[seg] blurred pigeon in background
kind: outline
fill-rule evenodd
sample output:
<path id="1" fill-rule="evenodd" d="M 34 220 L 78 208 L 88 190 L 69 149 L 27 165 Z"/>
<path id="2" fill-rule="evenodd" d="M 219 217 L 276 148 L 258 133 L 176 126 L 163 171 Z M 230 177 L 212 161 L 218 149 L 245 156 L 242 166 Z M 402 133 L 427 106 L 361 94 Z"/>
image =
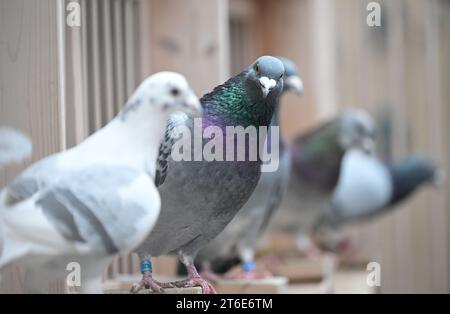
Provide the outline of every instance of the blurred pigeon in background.
<path id="1" fill-rule="evenodd" d="M 411 195 L 421 186 L 428 183 L 439 184 L 443 178 L 443 174 L 429 158 L 417 155 L 412 156 L 391 165 L 385 164 L 375 156 L 356 150 L 351 150 L 345 154 L 342 164 L 340 177 L 330 205 L 325 208 L 317 223 L 314 235 L 323 248 L 336 250 L 339 246 L 339 237 L 332 236 L 334 230 L 340 226 L 352 222 L 370 219 L 391 211 L 399 203 Z"/>
<path id="2" fill-rule="evenodd" d="M 374 131 L 374 123 L 372 119 L 364 110 L 354 109 L 343 113 L 332 120 L 297 138 L 288 146 L 292 160 L 292 171 L 286 196 L 283 200 L 280 208 L 275 215 L 273 227 L 292 235 L 297 236 L 297 245 L 300 250 L 309 254 L 308 250 L 315 251 L 309 240 L 305 241 L 306 237 L 312 230 L 315 223 L 318 218 L 323 207 L 329 204 L 334 190 L 338 181 L 342 158 L 347 150 L 354 147 L 359 147 L 369 151 L 373 149 Z"/>
<path id="3" fill-rule="evenodd" d="M 237 262 L 242 261 L 243 272 L 236 275 L 248 279 L 265 277 L 265 273 L 257 272 L 254 263 L 254 250 L 272 215 L 279 205 L 286 190 L 290 173 L 290 156 L 286 148 L 286 141 L 280 136 L 279 159 L 279 167 L 275 172 L 262 172 L 259 182 L 250 198 L 233 219 L 219 235 L 200 251 L 196 259 L 196 264 L 202 266 L 205 276 L 212 275 L 207 271 L 211 270 L 214 273 L 221 273 L 226 271 Z M 287 91 L 293 91 L 298 95 L 303 95 L 303 85 L 295 65 L 291 60 L 278 57 L 283 63 L 285 70 L 283 93 Z M 279 126 L 279 106 L 277 106 L 270 126 Z"/>
<path id="4" fill-rule="evenodd" d="M 9 164 L 19 162 L 26 158 L 30 156 L 32 152 L 32 144 L 29 138 L 25 135 L 19 131 L 10 128 L 4 127 L 0 127 L 0 168 Z"/>
<path id="5" fill-rule="evenodd" d="M 151 257 L 172 253 L 178 253 L 180 260 L 187 268 L 188 278 L 184 281 L 173 283 L 178 286 L 201 286 L 204 293 L 215 293 L 214 288 L 199 275 L 194 264 L 194 259 L 198 251 L 222 231 L 248 199 L 257 185 L 261 171 L 261 162 L 259 158 L 254 161 L 245 156 L 245 161 L 236 161 L 236 155 L 233 161 L 174 161 L 170 155 L 173 138 L 168 135 L 160 150 L 157 180 L 162 201 L 161 214 L 154 229 L 138 250 L 141 261 L 142 280 L 133 286 L 131 292 L 136 292 L 146 286 L 153 288 L 157 285 L 162 288 L 171 286 L 171 283 L 158 283 L 152 277 Z M 201 101 L 204 110 L 201 130 L 209 126 L 217 127 L 222 131 L 223 143 L 226 143 L 227 126 L 256 127 L 257 137 L 261 136 L 258 127 L 269 126 L 283 86 L 284 67 L 279 59 L 269 56 L 264 56 L 259 58 L 248 68 L 204 96 Z M 178 125 L 188 126 L 191 131 L 195 128 L 193 120 L 181 115 L 176 115 L 169 123 L 168 133 Z M 203 145 L 195 146 L 191 153 L 195 157 L 195 149 L 203 150 L 208 139 L 203 139 Z M 245 148 L 248 152 L 251 139 L 245 142 Z M 236 154 L 236 137 L 233 146 Z"/>
<path id="6" fill-rule="evenodd" d="M 27 169 L 8 185 L 0 194 L 0 268 L 15 262 L 26 268 L 25 286 L 28 292 L 40 292 L 50 278 L 63 278 L 69 274 L 66 268 L 71 261 L 80 265 L 81 292 L 101 293 L 101 280 L 103 273 L 115 254 L 132 251 L 144 239 L 156 221 L 160 208 L 160 196 L 153 182 L 159 146 L 169 114 L 179 109 L 191 112 L 201 112 L 200 104 L 184 78 L 177 73 L 161 72 L 146 79 L 137 89 L 121 112 L 107 125 L 93 134 L 76 147 L 48 157 L 36 163 Z"/>

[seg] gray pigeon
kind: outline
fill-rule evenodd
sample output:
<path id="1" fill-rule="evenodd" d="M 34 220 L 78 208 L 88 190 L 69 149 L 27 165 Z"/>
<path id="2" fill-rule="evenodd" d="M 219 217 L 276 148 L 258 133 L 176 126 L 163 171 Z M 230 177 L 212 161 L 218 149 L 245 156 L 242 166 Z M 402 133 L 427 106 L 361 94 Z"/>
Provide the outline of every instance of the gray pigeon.
<path id="1" fill-rule="evenodd" d="M 336 250 L 339 246 L 339 237 L 330 237 L 337 228 L 351 222 L 372 219 L 391 211 L 398 204 L 410 196 L 421 186 L 427 183 L 438 184 L 442 177 L 441 172 L 430 159 L 422 156 L 415 155 L 391 165 L 386 164 L 373 155 L 367 154 L 358 150 L 351 150 L 345 154 L 341 167 L 341 171 L 337 187 L 333 195 L 330 206 L 325 207 L 317 223 L 314 235 L 323 248 Z"/>
<path id="2" fill-rule="evenodd" d="M 0 192 L 0 268 L 13 263 L 26 267 L 25 287 L 27 292 L 39 292 L 50 278 L 66 278 L 70 269 L 79 267 L 79 284 L 84 293 L 101 293 L 101 280 L 103 272 L 116 254 L 129 252 L 136 248 L 154 226 L 160 210 L 160 196 L 153 182 L 159 146 L 167 119 L 172 111 L 201 112 L 200 103 L 181 74 L 166 72 L 160 72 L 146 79 L 138 88 L 122 111 L 107 125 L 93 134 L 76 147 L 48 157 L 29 167 Z M 11 133 L 1 132 L 0 136 L 8 135 L 11 141 Z M 74 279 L 75 286 L 78 280 Z"/>
<path id="3" fill-rule="evenodd" d="M 371 117 L 363 110 L 350 110 L 343 113 L 336 118 L 295 139 L 289 146 L 290 153 L 292 160 L 292 171 L 286 195 L 274 218 L 273 227 L 286 232 L 297 237 L 299 249 L 303 250 L 303 240 L 312 230 L 322 208 L 328 204 L 338 181 L 342 158 L 347 150 L 354 147 L 360 147 L 366 150 L 373 150 L 374 123 Z"/>
<path id="4" fill-rule="evenodd" d="M 290 156 L 286 148 L 286 143 L 284 139 L 280 137 L 279 158 L 279 166 L 277 170 L 273 172 L 266 172 L 262 173 L 260 180 L 251 197 L 234 218 L 220 234 L 198 253 L 196 263 L 203 268 L 204 273 L 208 274 L 208 270 L 218 273 L 224 272 L 237 261 L 242 261 L 244 278 L 258 278 L 265 275 L 255 271 L 254 258 L 254 249 L 263 232 L 264 232 L 274 212 L 279 205 L 286 190 L 290 173 Z M 278 57 L 283 63 L 285 70 L 285 75 L 283 93 L 287 91 L 294 91 L 300 96 L 303 92 L 303 85 L 295 65 L 292 61 Z M 279 126 L 279 108 L 278 106 L 272 119 L 271 126 Z"/>
<path id="5" fill-rule="evenodd" d="M 136 292 L 146 286 L 158 291 L 173 285 L 182 286 L 200 285 L 205 293 L 215 293 L 214 288 L 198 274 L 193 262 L 198 251 L 221 232 L 250 197 L 260 177 L 261 169 L 261 159 L 250 160 L 248 152 L 242 161 L 236 159 L 236 152 L 244 147 L 236 147 L 236 138 L 231 134 L 234 139 L 224 150 L 234 149 L 233 161 L 204 160 L 175 162 L 171 153 L 175 141 L 170 130 L 180 125 L 188 127 L 195 132 L 194 121 L 183 115 L 175 115 L 169 124 L 168 133 L 160 151 L 157 181 L 162 201 L 161 214 L 154 229 L 138 250 L 141 261 L 142 280 L 133 286 L 130 292 Z M 279 59 L 269 56 L 262 56 L 242 72 L 229 80 L 201 98 L 201 102 L 204 110 L 202 122 L 200 129 L 205 131 L 208 126 L 215 127 L 221 131 L 222 141 L 226 143 L 225 137 L 230 135 L 227 126 L 256 127 L 256 138 L 261 136 L 258 126 L 268 127 L 283 87 L 284 66 Z M 174 283 L 160 283 L 153 280 L 150 257 L 178 253 L 181 262 L 187 267 L 188 279 Z M 196 149 L 203 150 L 210 139 L 205 137 L 202 144 L 195 146 L 191 153 L 195 157 Z M 244 145 L 247 152 L 255 138 L 250 136 Z"/>

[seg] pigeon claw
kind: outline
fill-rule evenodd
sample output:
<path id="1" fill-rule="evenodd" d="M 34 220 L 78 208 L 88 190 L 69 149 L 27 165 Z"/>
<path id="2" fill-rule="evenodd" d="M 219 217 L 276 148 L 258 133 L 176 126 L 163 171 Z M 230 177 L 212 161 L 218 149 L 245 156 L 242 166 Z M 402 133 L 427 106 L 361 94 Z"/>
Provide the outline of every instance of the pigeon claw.
<path id="1" fill-rule="evenodd" d="M 176 286 L 180 288 L 184 288 L 200 286 L 203 290 L 203 294 L 217 294 L 217 292 L 213 286 L 207 281 L 201 277 L 199 276 L 197 277 L 192 277 L 175 283 Z"/>
<path id="2" fill-rule="evenodd" d="M 130 293 L 135 294 L 139 293 L 142 289 L 150 289 L 154 292 L 157 293 L 164 294 L 166 293 L 164 289 L 167 288 L 171 288 L 175 287 L 172 284 L 168 283 L 163 283 L 159 282 L 152 277 L 151 273 L 144 273 L 141 280 L 133 285 L 130 290 Z"/>

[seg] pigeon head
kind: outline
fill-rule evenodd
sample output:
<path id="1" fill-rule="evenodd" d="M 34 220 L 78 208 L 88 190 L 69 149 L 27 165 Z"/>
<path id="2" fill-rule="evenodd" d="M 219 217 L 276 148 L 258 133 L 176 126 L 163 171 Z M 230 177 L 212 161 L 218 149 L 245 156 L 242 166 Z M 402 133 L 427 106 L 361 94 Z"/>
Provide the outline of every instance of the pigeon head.
<path id="1" fill-rule="evenodd" d="M 297 68 L 295 64 L 290 60 L 286 58 L 280 57 L 277 58 L 282 62 L 285 69 L 285 70 L 283 86 L 283 92 L 292 91 L 293 91 L 299 96 L 303 95 L 303 83 L 299 75 L 298 69 Z"/>
<path id="2" fill-rule="evenodd" d="M 173 72 L 159 72 L 144 80 L 136 90 L 129 100 L 123 111 L 123 118 L 131 112 L 134 112 L 139 115 L 144 117 L 155 114 L 155 109 L 168 116 L 175 111 L 182 111 L 192 115 L 200 115 L 202 111 L 201 104 L 189 85 L 183 75 Z"/>
<path id="3" fill-rule="evenodd" d="M 339 131 L 339 142 L 342 150 L 346 151 L 351 148 L 359 148 L 369 153 L 373 152 L 374 146 L 375 123 L 369 114 L 365 110 L 356 109 L 343 113 L 339 120 L 340 124 Z"/>
<path id="4" fill-rule="evenodd" d="M 269 95 L 278 96 L 283 89 L 283 85 L 284 67 L 282 62 L 278 59 L 274 57 L 270 56 L 262 56 L 257 59 L 249 68 L 247 74 L 247 80 L 251 82 L 251 86 L 253 87 L 254 94 L 264 99 L 268 97 Z"/>

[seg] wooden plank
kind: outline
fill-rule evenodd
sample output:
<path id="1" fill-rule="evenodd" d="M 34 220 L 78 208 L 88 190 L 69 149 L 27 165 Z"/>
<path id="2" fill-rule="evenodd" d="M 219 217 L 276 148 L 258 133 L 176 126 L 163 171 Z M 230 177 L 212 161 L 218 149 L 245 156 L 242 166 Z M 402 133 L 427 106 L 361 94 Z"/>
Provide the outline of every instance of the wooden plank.
<path id="1" fill-rule="evenodd" d="M 216 289 L 218 293 L 223 294 L 281 294 L 285 293 L 288 281 L 287 277 L 275 277 L 271 278 L 255 280 L 232 280 L 226 279 L 218 280 L 212 283 Z"/>

